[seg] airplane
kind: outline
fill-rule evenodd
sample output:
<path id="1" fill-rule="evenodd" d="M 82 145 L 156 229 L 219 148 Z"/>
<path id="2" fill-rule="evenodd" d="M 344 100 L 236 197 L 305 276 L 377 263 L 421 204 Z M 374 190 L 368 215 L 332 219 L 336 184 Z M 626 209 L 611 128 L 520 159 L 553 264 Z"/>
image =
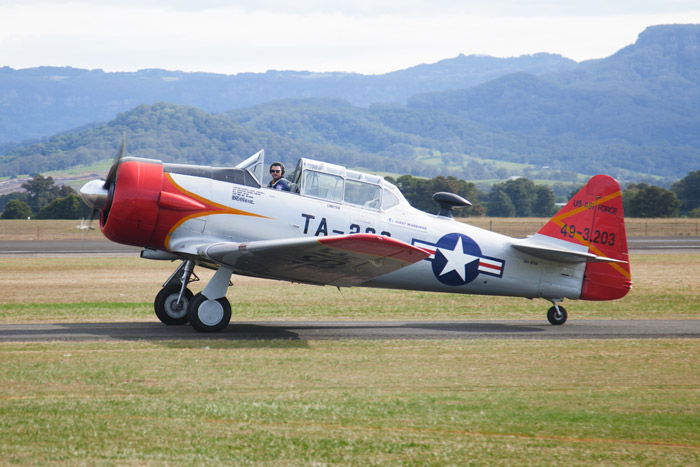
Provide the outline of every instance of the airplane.
<path id="1" fill-rule="evenodd" d="M 231 318 L 231 305 L 226 296 L 233 274 L 311 284 L 350 287 L 356 286 L 545 299 L 553 304 L 546 314 L 551 325 L 564 325 L 569 314 L 560 303 L 564 300 L 614 300 L 624 297 L 632 287 L 621 191 L 617 181 L 606 175 L 595 175 L 536 233 L 525 238 L 514 238 L 454 220 L 453 209 L 472 204 L 454 193 L 440 192 L 432 195 L 440 210 L 434 215 L 412 208 L 396 186 L 376 175 L 302 157 L 289 179 L 291 191 L 274 190 L 263 185 L 264 151 L 256 153 L 232 168 L 165 163 L 160 160 L 126 156 L 124 140 L 105 179 L 89 181 L 80 190 L 81 199 L 98 214 L 101 232 L 114 242 L 141 247 L 141 258 L 181 262 L 154 298 L 154 312 L 164 325 L 190 324 L 198 332 L 216 332 L 226 328 Z M 196 279 L 195 266 L 216 270 L 201 292 L 194 295 L 187 286 Z"/>

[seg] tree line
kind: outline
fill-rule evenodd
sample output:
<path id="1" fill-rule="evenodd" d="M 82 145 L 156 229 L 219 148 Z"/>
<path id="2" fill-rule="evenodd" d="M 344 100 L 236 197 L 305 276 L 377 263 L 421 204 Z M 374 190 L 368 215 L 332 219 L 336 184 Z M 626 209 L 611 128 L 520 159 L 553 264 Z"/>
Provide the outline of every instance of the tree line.
<path id="1" fill-rule="evenodd" d="M 12 193 L 0 196 L 0 208 L 2 212 L 0 219 L 27 219 L 31 218 L 44 219 L 78 219 L 88 217 L 91 211 L 72 188 L 66 185 L 57 185 L 51 176 L 47 177 L 38 174 L 20 186 L 26 191 Z"/>
<path id="2" fill-rule="evenodd" d="M 473 204 L 460 215 L 502 217 L 549 217 L 556 211 L 555 194 L 549 186 L 535 184 L 532 180 L 521 177 L 494 184 L 488 192 L 480 191 L 475 184 L 452 176 L 438 176 L 430 179 L 404 175 L 397 178 L 386 177 L 398 187 L 412 206 L 427 212 L 436 212 L 437 206 L 432 200 L 432 195 L 437 192 L 449 192 L 458 194 Z M 78 219 L 88 217 L 91 212 L 73 189 L 64 185 L 58 186 L 52 177 L 47 177 L 37 174 L 21 186 L 25 191 L 0 196 L 1 218 L 6 219 Z M 700 217 L 700 170 L 690 173 L 667 189 L 645 183 L 629 184 L 623 192 L 624 213 L 630 217 L 652 218 L 685 216 Z M 578 189 L 571 192 L 571 197 Z"/>
<path id="3" fill-rule="evenodd" d="M 469 200 L 473 204 L 461 215 L 501 217 L 549 217 L 556 212 L 555 194 L 549 186 L 539 185 L 528 179 L 521 177 L 494 184 L 488 192 L 481 191 L 472 183 L 453 177 L 439 176 L 431 179 L 419 178 L 407 175 L 393 179 L 387 176 L 388 180 L 397 185 L 411 205 L 424 211 L 434 212 L 437 208 L 431 197 L 434 192 L 445 191 L 455 193 Z M 644 183 L 629 184 L 623 191 L 623 202 L 626 216 L 644 218 L 666 218 L 682 216 L 693 217 L 700 217 L 700 170 L 690 173 L 685 177 L 672 185 L 670 189 Z M 569 198 L 578 191 L 580 187 L 570 193 Z"/>

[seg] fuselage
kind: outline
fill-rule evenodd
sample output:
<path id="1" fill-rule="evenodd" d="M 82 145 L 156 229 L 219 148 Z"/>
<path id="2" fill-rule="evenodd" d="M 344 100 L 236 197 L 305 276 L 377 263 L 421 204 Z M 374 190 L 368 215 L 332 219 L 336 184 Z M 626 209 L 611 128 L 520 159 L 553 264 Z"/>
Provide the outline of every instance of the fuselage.
<path id="1" fill-rule="evenodd" d="M 429 258 L 366 282 L 363 286 L 446 292 L 548 298 L 579 298 L 585 268 L 583 263 L 562 263 L 534 257 L 511 247 L 512 238 L 459 222 L 449 217 L 428 214 L 411 207 L 394 186 L 382 180 L 376 182 L 383 193 L 382 201 L 391 198 L 391 202 L 377 203 L 366 206 L 330 195 L 302 189 L 297 192 L 278 191 L 241 179 L 238 175 L 224 176 L 207 167 L 180 166 L 135 160 L 122 163 L 112 208 L 103 221 L 103 232 L 114 241 L 134 244 L 151 249 L 196 257 L 196 245 L 206 242 L 246 242 L 310 236 L 318 237 L 359 233 L 369 233 L 387 236 L 433 252 Z M 120 202 L 128 202 L 133 212 L 119 214 L 114 207 Z M 235 270 L 240 274 L 246 274 L 246 270 Z M 121 182 L 129 176 L 132 182 Z"/>
<path id="2" fill-rule="evenodd" d="M 100 229 L 111 241 L 142 247 L 141 256 L 146 259 L 180 261 L 178 268 L 163 285 L 153 301 L 155 314 L 164 325 L 189 324 L 200 333 L 222 331 L 231 320 L 231 306 L 226 296 L 233 274 L 340 287 L 359 286 L 472 294 L 543 298 L 553 303 L 546 316 L 551 325 L 565 324 L 568 312 L 559 304 L 563 299 L 612 300 L 624 297 L 632 286 L 620 183 L 606 175 L 594 175 L 568 202 L 533 235 L 519 240 L 453 220 L 452 209 L 471 204 L 454 193 L 437 192 L 432 198 L 441 206 L 435 216 L 412 208 L 397 187 L 379 176 L 301 157 L 293 173 L 275 188 L 263 186 L 264 151 L 260 151 L 233 167 L 211 167 L 162 163 L 158 160 L 126 157 L 124 141 L 105 179 L 90 181 L 79 190 L 84 202 L 100 215 Z M 195 294 L 187 287 L 198 265 L 216 270 L 203 289 Z M 284 175 L 284 166 L 274 163 L 275 173 Z"/>

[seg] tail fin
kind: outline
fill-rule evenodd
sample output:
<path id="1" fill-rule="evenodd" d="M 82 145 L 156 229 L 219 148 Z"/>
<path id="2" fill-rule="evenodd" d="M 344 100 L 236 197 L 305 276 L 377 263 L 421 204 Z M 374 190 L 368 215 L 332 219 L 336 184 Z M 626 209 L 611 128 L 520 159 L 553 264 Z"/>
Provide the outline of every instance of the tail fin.
<path id="1" fill-rule="evenodd" d="M 568 202 L 538 233 L 588 247 L 589 253 L 625 262 L 588 262 L 586 266 L 580 298 L 587 300 L 611 300 L 624 297 L 631 287 L 631 278 L 621 190 L 617 180 L 605 175 L 596 175 L 580 190 Z"/>

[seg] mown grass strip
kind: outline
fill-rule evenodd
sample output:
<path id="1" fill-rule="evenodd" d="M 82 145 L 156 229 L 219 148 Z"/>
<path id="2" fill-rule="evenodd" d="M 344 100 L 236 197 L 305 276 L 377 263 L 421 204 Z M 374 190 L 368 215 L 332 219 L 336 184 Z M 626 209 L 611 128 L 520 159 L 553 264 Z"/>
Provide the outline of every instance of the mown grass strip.
<path id="1" fill-rule="evenodd" d="M 405 463 L 559 463 L 577 464 L 666 463 L 689 465 L 700 461 L 700 373 L 697 366 L 700 343 L 696 340 L 658 340 L 564 341 L 440 341 L 204 342 L 200 341 L 154 342 L 20 343 L 0 345 L 0 428 L 5 435 L 0 441 L 0 455 L 17 463 L 69 462 L 146 463 L 212 462 L 305 464 L 315 462 L 371 465 Z"/>

